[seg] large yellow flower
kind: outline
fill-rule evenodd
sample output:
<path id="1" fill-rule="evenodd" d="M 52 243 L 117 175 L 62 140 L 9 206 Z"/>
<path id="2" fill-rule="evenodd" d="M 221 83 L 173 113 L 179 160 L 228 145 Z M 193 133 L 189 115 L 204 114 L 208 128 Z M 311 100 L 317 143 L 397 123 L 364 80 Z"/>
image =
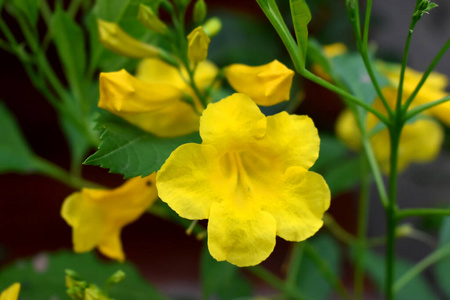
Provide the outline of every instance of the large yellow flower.
<path id="1" fill-rule="evenodd" d="M 20 289 L 20 283 L 14 283 L 0 294 L 0 300 L 17 300 L 19 295 Z"/>
<path id="2" fill-rule="evenodd" d="M 322 176 L 308 170 L 317 159 L 320 141 L 317 131 L 311 119 L 306 116 L 290 115 L 284 112 L 265 118 L 253 100 L 243 94 L 234 94 L 216 103 L 209 104 L 200 120 L 200 134 L 203 140 L 202 144 L 184 144 L 174 151 L 157 174 L 157 185 L 160 198 L 164 201 L 182 217 L 194 220 L 209 219 L 208 230 L 208 245 L 211 255 L 219 261 L 226 260 L 238 266 L 248 266 L 257 264 L 266 259 L 273 250 L 277 235 L 289 241 L 301 241 L 313 235 L 321 228 L 324 211 L 328 209 L 330 202 L 330 191 Z"/>
<path id="3" fill-rule="evenodd" d="M 195 94 L 183 78 L 187 78 L 186 71 L 178 69 L 156 58 L 144 59 L 138 67 L 136 77 L 123 70 L 117 72 L 105 73 L 100 73 L 100 97 L 99 106 L 119 116 L 149 132 L 159 136 L 166 137 L 181 136 L 198 130 L 201 105 Z M 218 72 L 218 68 L 207 60 L 198 64 L 194 80 L 202 91 L 212 83 Z M 195 108 L 186 101 L 188 97 L 193 100 Z"/>
<path id="4" fill-rule="evenodd" d="M 144 178 L 137 177 L 130 179 L 120 187 L 110 190 L 84 188 L 80 192 L 76 192 L 67 197 L 64 202 L 61 211 L 62 216 L 73 229 L 73 243 L 75 252 L 86 252 L 91 250 L 96 247 L 105 255 L 111 258 L 121 261 L 125 259 L 120 238 L 121 231 L 124 226 L 136 220 L 157 198 L 157 193 L 155 183 L 155 172 L 153 174 Z"/>

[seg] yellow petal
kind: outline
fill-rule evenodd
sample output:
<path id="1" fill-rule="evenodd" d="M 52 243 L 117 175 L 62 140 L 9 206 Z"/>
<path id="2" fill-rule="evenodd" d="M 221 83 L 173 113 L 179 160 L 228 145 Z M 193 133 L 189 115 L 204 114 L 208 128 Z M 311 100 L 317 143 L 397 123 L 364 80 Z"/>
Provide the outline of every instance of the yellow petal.
<path id="1" fill-rule="evenodd" d="M 206 60 L 208 52 L 209 42 L 210 44 L 210 39 L 203 29 L 203 27 L 199 26 L 192 31 L 187 37 L 188 41 L 188 58 L 190 62 L 197 63 Z"/>
<path id="2" fill-rule="evenodd" d="M 290 167 L 281 180 L 276 201 L 267 201 L 263 203 L 262 209 L 270 213 L 277 220 L 277 235 L 288 241 L 301 241 L 306 239 L 313 235 L 322 227 L 323 223 L 322 219 L 325 211 L 329 208 L 330 202 L 330 191 L 325 181 L 322 176 L 316 173 L 307 171 L 305 169 L 297 167 Z"/>
<path id="3" fill-rule="evenodd" d="M 123 227 L 137 219 L 157 198 L 157 194 L 155 182 L 155 172 L 153 174 L 144 178 L 132 178 L 119 187 L 111 190 L 93 189 L 84 189 L 80 192 L 75 193 L 71 195 L 64 201 L 61 212 L 62 216 L 73 229 L 73 238 L 74 248 L 76 252 L 85 252 L 97 247 L 106 255 L 117 260 L 124 260 L 124 256 L 120 240 L 120 232 Z"/>
<path id="4" fill-rule="evenodd" d="M 217 164 L 216 159 L 217 152 L 215 148 L 207 145 L 189 144 L 185 144 L 175 149 L 157 174 L 157 185 L 160 198 L 165 202 L 183 218 L 195 220 L 208 218 L 211 204 L 216 201 L 220 201 L 220 186 L 215 186 L 212 174 Z M 220 185 L 222 183 L 216 182 Z"/>
<path id="5" fill-rule="evenodd" d="M 350 110 L 346 109 L 339 116 L 336 122 L 336 133 L 339 139 L 341 139 L 347 147 L 355 151 L 359 151 L 361 147 L 362 137 L 361 139 L 361 134 L 357 125 L 356 120 L 353 114 Z"/>
<path id="6" fill-rule="evenodd" d="M 210 220 L 208 224 L 208 247 L 211 254 L 216 260 L 221 261 L 225 260 L 240 267 L 250 266 L 258 264 L 267 258 L 274 249 L 276 238 L 276 221 L 269 213 L 259 210 L 242 210 L 229 201 L 225 203 L 214 203 L 211 208 Z"/>
<path id="7" fill-rule="evenodd" d="M 124 70 L 117 72 L 101 73 L 100 78 L 100 94 L 99 107 L 103 108 L 125 119 L 131 123 L 138 126 L 147 131 L 159 136 L 168 137 L 184 135 L 198 130 L 199 124 L 199 116 L 194 110 L 191 105 L 182 100 L 182 91 L 175 87 L 167 84 L 157 83 L 150 83 L 139 80 L 128 73 Z"/>
<path id="8" fill-rule="evenodd" d="M 98 19 L 98 27 L 99 39 L 103 46 L 109 50 L 117 54 L 124 56 L 133 58 L 156 57 L 160 56 L 160 49 L 154 46 L 146 44 L 132 37 L 126 33 L 115 23 L 108 22 Z"/>
<path id="9" fill-rule="evenodd" d="M 21 285 L 19 284 L 21 283 L 14 283 L 0 294 L 0 300 L 17 300 L 19 295 Z"/>
<path id="10" fill-rule="evenodd" d="M 274 105 L 283 101 L 289 100 L 290 96 L 290 90 L 292 83 L 294 72 L 275 59 L 273 62 L 265 65 L 254 67 L 241 64 L 233 64 L 226 68 L 225 74 L 230 84 L 237 92 L 246 94 L 255 101 L 258 105 L 265 106 L 269 106 Z"/>
<path id="11" fill-rule="evenodd" d="M 209 104 L 207 109 L 203 113 L 200 124 L 200 134 L 204 143 L 215 145 L 219 148 L 233 147 L 250 140 L 262 138 L 265 134 L 267 121 L 266 118 L 252 100 L 247 95 L 236 93 L 223 99 L 217 103 Z"/>
<path id="12" fill-rule="evenodd" d="M 323 48 L 324 54 L 329 58 L 331 58 L 345 54 L 348 50 L 346 45 L 342 43 L 332 43 L 334 44 L 324 45 Z"/>

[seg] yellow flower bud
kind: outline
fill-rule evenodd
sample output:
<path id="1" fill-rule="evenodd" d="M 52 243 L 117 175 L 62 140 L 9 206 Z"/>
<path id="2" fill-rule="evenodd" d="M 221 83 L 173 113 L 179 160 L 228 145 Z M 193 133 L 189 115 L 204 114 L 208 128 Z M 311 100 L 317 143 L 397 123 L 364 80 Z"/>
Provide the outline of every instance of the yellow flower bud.
<path id="1" fill-rule="evenodd" d="M 138 15 L 138 20 L 145 26 L 149 29 L 157 33 L 163 34 L 167 31 L 167 27 L 158 17 L 153 11 L 151 7 L 141 4 L 140 3 Z"/>
<path id="2" fill-rule="evenodd" d="M 209 36 L 205 32 L 202 26 L 199 26 L 192 31 L 187 37 L 188 41 L 188 57 L 191 62 L 196 63 L 204 61 L 207 57 L 210 40 Z"/>
<path id="3" fill-rule="evenodd" d="M 136 39 L 129 35 L 120 28 L 117 23 L 108 22 L 98 19 L 98 27 L 99 39 L 103 46 L 109 50 L 117 54 L 124 56 L 133 58 L 154 57 L 158 57 L 160 54 L 160 49 L 154 46 L 146 44 Z"/>
<path id="4" fill-rule="evenodd" d="M 0 294 L 0 300 L 17 300 L 19 295 L 21 285 L 19 284 L 21 283 L 14 283 Z"/>
<path id="5" fill-rule="evenodd" d="M 258 105 L 265 106 L 271 106 L 290 99 L 290 91 L 294 74 L 294 72 L 278 61 L 275 60 L 268 64 L 254 67 L 241 64 L 233 64 L 226 68 L 225 73 L 226 77 L 230 84 L 237 92 L 246 94 L 255 101 Z"/>

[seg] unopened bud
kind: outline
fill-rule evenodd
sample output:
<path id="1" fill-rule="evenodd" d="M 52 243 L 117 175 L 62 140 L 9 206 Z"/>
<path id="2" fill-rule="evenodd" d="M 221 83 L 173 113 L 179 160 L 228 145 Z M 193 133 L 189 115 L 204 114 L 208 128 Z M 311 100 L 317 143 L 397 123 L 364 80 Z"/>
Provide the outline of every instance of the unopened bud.
<path id="1" fill-rule="evenodd" d="M 196 63 L 206 60 L 208 52 L 209 42 L 210 44 L 210 39 L 203 29 L 203 27 L 199 26 L 192 31 L 187 37 L 188 41 L 188 57 L 191 62 Z"/>
<path id="2" fill-rule="evenodd" d="M 167 30 L 167 27 L 158 17 L 152 9 L 152 8 L 143 4 L 140 4 L 139 9 L 138 16 L 138 20 L 145 26 L 149 29 L 156 33 L 164 34 Z"/>
<path id="3" fill-rule="evenodd" d="M 207 13 L 207 8 L 206 4 L 204 0 L 197 0 L 194 6 L 193 15 L 193 20 L 195 24 L 201 24 L 205 18 Z"/>
<path id="4" fill-rule="evenodd" d="M 208 19 L 203 26 L 203 28 L 205 32 L 209 37 L 213 37 L 219 33 L 222 28 L 222 23 L 220 19 L 216 17 L 215 17 Z"/>

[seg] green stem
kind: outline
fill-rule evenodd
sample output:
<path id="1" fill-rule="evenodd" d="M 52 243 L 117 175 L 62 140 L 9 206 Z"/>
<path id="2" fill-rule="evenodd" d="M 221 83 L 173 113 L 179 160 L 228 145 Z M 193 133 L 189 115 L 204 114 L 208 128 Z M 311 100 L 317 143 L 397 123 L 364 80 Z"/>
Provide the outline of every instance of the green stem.
<path id="1" fill-rule="evenodd" d="M 259 265 L 247 268 L 245 269 L 254 275 L 267 283 L 278 290 L 282 292 L 286 295 L 288 295 L 289 299 L 301 300 L 305 300 L 309 299 L 299 291 L 286 284 L 279 278 L 263 267 Z"/>
<path id="2" fill-rule="evenodd" d="M 287 275 L 286 280 L 286 284 L 294 288 L 297 282 L 297 280 L 299 273 L 300 266 L 302 261 L 303 253 L 303 244 L 301 243 L 295 243 L 294 245 L 293 243 L 292 251 L 289 262 Z"/>
<path id="3" fill-rule="evenodd" d="M 408 98 L 403 106 L 403 110 L 405 113 L 408 109 L 410 105 L 415 98 L 426 81 L 428 77 L 434 69 L 440 60 L 449 48 L 450 46 L 450 39 L 447 40 L 447 41 L 441 49 L 433 60 L 430 65 L 422 76 L 421 80 L 420 80 L 412 94 Z"/>
<path id="4" fill-rule="evenodd" d="M 77 189 L 86 188 L 96 188 L 100 189 L 105 187 L 95 183 L 88 181 L 76 176 L 74 176 L 62 168 L 44 159 L 39 157 L 34 157 L 34 165 L 37 170 L 37 172 L 57 180 L 69 186 Z"/>
<path id="5" fill-rule="evenodd" d="M 75 17 L 75 16 L 83 1 L 84 0 L 72 0 L 67 10 L 67 12 L 71 17 Z"/>
<path id="6" fill-rule="evenodd" d="M 308 254 L 324 277 L 328 282 L 340 296 L 342 299 L 349 300 L 350 296 L 348 292 L 343 284 L 336 274 L 331 270 L 327 262 L 317 253 L 316 249 L 307 242 L 304 242 L 305 253 Z"/>
<path id="7" fill-rule="evenodd" d="M 372 0 L 367 0 L 366 5 L 366 10 L 364 28 L 363 36 L 362 47 L 366 52 L 368 47 L 368 43 L 369 29 L 371 16 L 372 6 Z"/>
<path id="8" fill-rule="evenodd" d="M 358 213 L 357 217 L 358 219 L 357 233 L 356 252 L 355 266 L 354 273 L 354 292 L 356 299 L 363 299 L 364 291 L 364 261 L 367 249 L 367 235 L 368 213 L 368 195 L 370 182 L 369 177 L 366 158 L 363 156 L 361 156 L 361 187 L 359 200 Z"/>
<path id="9" fill-rule="evenodd" d="M 405 119 L 408 120 L 417 115 L 428 109 L 443 103 L 450 101 L 450 95 L 449 95 L 442 98 L 416 107 L 408 112 L 407 113 Z"/>
<path id="10" fill-rule="evenodd" d="M 417 216 L 426 216 L 430 215 L 439 216 L 450 216 L 450 209 L 441 209 L 427 208 L 423 208 L 421 209 L 403 209 L 398 211 L 397 215 L 397 219 L 400 220 L 408 217 Z"/>
<path id="11" fill-rule="evenodd" d="M 327 213 L 325 213 L 323 217 L 324 225 L 337 239 L 347 244 L 353 244 L 355 241 L 355 237 L 340 226 L 335 220 L 332 216 Z"/>
<path id="12" fill-rule="evenodd" d="M 426 257 L 410 269 L 397 280 L 394 285 L 394 293 L 400 291 L 406 284 L 423 271 L 428 267 L 445 258 L 450 256 L 450 243 L 438 249 Z"/>

